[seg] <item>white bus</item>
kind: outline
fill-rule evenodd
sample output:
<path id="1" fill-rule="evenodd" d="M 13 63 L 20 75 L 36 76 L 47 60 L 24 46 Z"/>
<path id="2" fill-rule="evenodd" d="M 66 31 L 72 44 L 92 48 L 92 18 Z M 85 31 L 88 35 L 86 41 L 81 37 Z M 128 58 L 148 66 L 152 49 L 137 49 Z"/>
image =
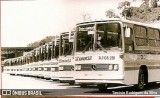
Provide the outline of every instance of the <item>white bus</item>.
<path id="1" fill-rule="evenodd" d="M 59 56 L 59 40 L 60 42 L 59 36 L 56 36 L 55 40 L 52 42 L 51 53 L 51 60 L 49 61 L 51 68 L 51 73 L 50 71 L 51 79 L 51 80 L 55 81 L 59 80 L 58 72 L 59 72 L 58 58 Z"/>
<path id="2" fill-rule="evenodd" d="M 60 34 L 60 43 L 59 47 L 60 45 L 59 50 L 60 50 L 59 53 L 59 59 L 58 57 L 59 64 L 58 62 L 59 66 L 59 81 L 62 83 L 70 83 L 68 84 L 73 85 L 75 82 L 73 75 L 74 69 L 74 63 L 73 48 L 73 40 L 71 38 L 73 37 L 74 33 L 75 32 L 64 32 Z"/>
<path id="3" fill-rule="evenodd" d="M 30 67 L 31 71 L 30 69 L 31 73 L 30 76 L 35 77 L 37 77 L 39 73 L 38 70 L 38 68 L 41 62 L 39 61 L 40 57 L 40 48 L 42 47 L 38 47 L 33 50 L 32 51 L 32 63 L 30 63 L 31 66 Z"/>
<path id="4" fill-rule="evenodd" d="M 0 63 L 4 64 L 3 65 L 3 70 L 2 68 L 3 71 L 1 72 L 8 74 L 9 74 L 11 70 L 10 69 L 9 63 L 9 59 L 6 59 Z"/>
<path id="5" fill-rule="evenodd" d="M 12 75 L 16 75 L 17 67 L 16 69 L 16 64 L 17 58 L 12 58 L 7 60 L 9 60 L 8 66 L 11 66 L 9 67 L 10 69 L 9 74 Z"/>
<path id="6" fill-rule="evenodd" d="M 56 81 L 60 80 L 59 79 L 58 72 L 59 72 L 58 68 L 59 70 L 58 65 L 58 60 L 53 59 L 50 61 L 51 71 L 50 69 L 51 73 L 50 71 L 51 80 Z"/>
<path id="7" fill-rule="evenodd" d="M 127 85 L 132 84 L 136 84 L 137 89 L 144 89 L 147 83 L 155 81 L 160 81 L 160 77 L 156 75 L 160 74 L 160 29 L 137 22 L 127 21 L 116 19 L 107 19 L 109 20 L 104 20 L 88 22 L 81 23 L 77 24 L 77 31 L 75 35 L 75 55 L 74 53 L 75 59 L 75 74 L 74 78 L 76 83 L 80 84 L 80 86 L 85 86 L 89 84 L 96 84 L 100 91 L 105 90 L 111 84 L 125 84 Z"/>

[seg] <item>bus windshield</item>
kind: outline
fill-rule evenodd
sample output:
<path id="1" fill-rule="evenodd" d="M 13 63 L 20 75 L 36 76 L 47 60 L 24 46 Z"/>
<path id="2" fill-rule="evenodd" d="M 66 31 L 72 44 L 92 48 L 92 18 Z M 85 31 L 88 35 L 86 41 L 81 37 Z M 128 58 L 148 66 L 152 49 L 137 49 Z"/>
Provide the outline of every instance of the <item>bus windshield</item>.
<path id="1" fill-rule="evenodd" d="M 60 47 L 61 47 L 60 49 L 60 53 L 61 57 L 63 55 L 71 55 L 72 54 L 72 50 L 73 44 L 72 42 L 69 42 L 69 34 L 70 33 L 67 32 L 63 33 L 60 37 L 60 44 L 61 42 Z"/>
<path id="2" fill-rule="evenodd" d="M 95 29 L 97 29 L 96 36 L 97 37 L 96 40 L 96 48 L 94 49 L 99 50 L 104 50 L 102 49 L 107 50 L 111 50 L 115 49 L 113 50 L 118 50 L 122 48 L 121 34 L 121 30 L 120 25 L 119 23 L 104 23 L 102 24 L 97 24 L 97 28 Z"/>
<path id="3" fill-rule="evenodd" d="M 91 24 L 87 25 L 83 25 L 78 27 L 77 38 L 77 52 L 82 51 L 88 51 L 93 49 L 93 46 L 94 36 L 95 35 L 91 34 L 94 30 L 94 24 Z"/>
<path id="4" fill-rule="evenodd" d="M 77 39 L 76 48 L 77 46 L 76 51 L 78 52 L 93 51 L 93 49 L 98 50 L 104 50 L 102 51 L 111 50 L 120 50 L 122 49 L 122 45 L 121 28 L 120 23 L 116 23 L 117 22 L 113 23 L 102 23 L 92 24 L 82 25 L 78 26 L 77 38 L 76 41 Z M 95 35 L 96 33 L 96 37 Z M 95 43 L 94 41 L 95 39 Z"/>

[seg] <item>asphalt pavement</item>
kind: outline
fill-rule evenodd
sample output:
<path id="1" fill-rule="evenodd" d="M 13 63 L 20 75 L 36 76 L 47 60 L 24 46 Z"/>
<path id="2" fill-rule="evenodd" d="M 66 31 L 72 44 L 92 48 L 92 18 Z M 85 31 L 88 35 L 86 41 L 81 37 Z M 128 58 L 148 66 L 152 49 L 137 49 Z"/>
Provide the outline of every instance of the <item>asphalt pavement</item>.
<path id="1" fill-rule="evenodd" d="M 15 76 L 7 74 L 2 73 L 2 90 L 10 90 L 12 95 L 25 94 L 23 95 L 32 94 L 48 95 L 57 96 L 82 96 L 86 95 L 91 96 L 128 96 L 133 95 L 152 96 L 160 96 L 160 83 L 154 84 L 151 83 L 145 90 L 138 91 L 140 90 L 135 90 L 133 86 L 122 86 L 110 87 L 105 91 L 101 92 L 98 90 L 96 85 L 90 85 L 84 88 L 82 88 L 78 85 L 70 85 L 67 83 L 60 83 L 59 81 L 55 81 L 43 79 L 31 77 L 17 76 Z M 34 93 L 32 92 L 35 91 L 40 91 L 38 92 Z"/>

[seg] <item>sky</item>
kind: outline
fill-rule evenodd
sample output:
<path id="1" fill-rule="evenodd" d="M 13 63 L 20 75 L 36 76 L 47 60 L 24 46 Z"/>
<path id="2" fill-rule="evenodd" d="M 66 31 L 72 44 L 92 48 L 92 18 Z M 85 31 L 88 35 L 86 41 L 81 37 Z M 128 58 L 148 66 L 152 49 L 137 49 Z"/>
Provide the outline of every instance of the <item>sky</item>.
<path id="1" fill-rule="evenodd" d="M 1 46 L 4 47 L 25 47 L 30 43 L 40 40 L 46 37 L 46 36 L 50 36 L 59 35 L 59 33 L 69 31 L 73 28 L 75 27 L 76 23 L 82 22 L 83 20 L 83 16 L 84 14 L 88 14 L 90 15 L 92 20 L 105 18 L 105 11 L 108 9 L 117 9 L 118 3 L 124 0 L 21 0 L 13 0 L 15 1 L 10 0 L 8 1 L 1 1 Z"/>

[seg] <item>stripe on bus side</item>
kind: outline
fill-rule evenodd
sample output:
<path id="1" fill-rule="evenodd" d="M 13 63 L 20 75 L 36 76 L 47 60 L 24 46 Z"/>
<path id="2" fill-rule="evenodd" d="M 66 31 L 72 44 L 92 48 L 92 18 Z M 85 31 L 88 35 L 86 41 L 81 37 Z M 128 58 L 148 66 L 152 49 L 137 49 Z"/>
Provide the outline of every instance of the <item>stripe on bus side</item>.
<path id="1" fill-rule="evenodd" d="M 125 69 L 125 71 L 135 70 L 139 70 L 139 69 L 138 65 L 137 67 L 132 67 L 126 66 Z M 147 66 L 148 69 L 160 69 L 160 66 Z"/>

